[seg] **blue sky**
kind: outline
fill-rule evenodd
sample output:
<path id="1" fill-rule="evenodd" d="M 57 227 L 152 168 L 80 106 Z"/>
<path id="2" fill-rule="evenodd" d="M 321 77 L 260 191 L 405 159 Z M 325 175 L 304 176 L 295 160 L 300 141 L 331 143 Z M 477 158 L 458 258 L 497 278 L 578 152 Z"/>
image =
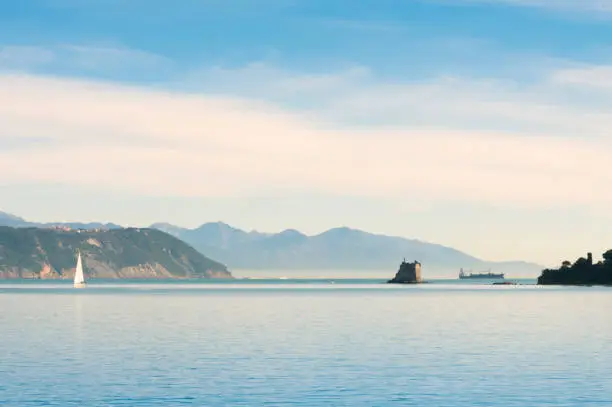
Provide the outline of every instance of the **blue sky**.
<path id="1" fill-rule="evenodd" d="M 243 228 L 275 231 L 293 227 L 311 234 L 342 225 L 447 244 L 483 258 L 532 260 L 551 265 L 589 250 L 599 253 L 612 241 L 611 193 L 601 186 L 612 180 L 605 163 L 612 158 L 612 114 L 612 1 L 588 0 L 418 0 L 410 1 L 186 0 L 169 3 L 155 0 L 26 0 L 0 3 L 0 209 L 36 220 L 107 220 L 131 225 L 165 221 L 191 227 L 219 219 Z"/>
<path id="2" fill-rule="evenodd" d="M 176 75 L 209 66 L 240 67 L 255 61 L 265 61 L 286 69 L 324 72 L 354 65 L 368 66 L 381 76 L 403 81 L 414 80 L 435 74 L 470 75 L 490 74 L 501 69 L 504 76 L 513 72 L 503 63 L 530 54 L 534 57 L 598 63 L 605 62 L 612 27 L 602 12 L 592 12 L 587 1 L 541 1 L 549 7 L 520 7 L 525 1 L 389 1 L 288 1 L 278 0 L 178 1 L 171 4 L 162 1 L 26 0 L 22 2 L 4 2 L 0 7 L 0 35 L 5 45 L 48 47 L 71 45 L 131 49 L 168 59 L 169 68 Z M 58 72 L 134 81 L 142 79 L 142 72 L 127 69 L 120 73 L 91 68 L 86 70 L 55 66 Z M 168 78 L 169 70 L 160 70 L 157 77 L 152 73 L 146 75 L 162 81 Z M 575 4 L 576 8 L 559 6 L 554 4 Z"/>

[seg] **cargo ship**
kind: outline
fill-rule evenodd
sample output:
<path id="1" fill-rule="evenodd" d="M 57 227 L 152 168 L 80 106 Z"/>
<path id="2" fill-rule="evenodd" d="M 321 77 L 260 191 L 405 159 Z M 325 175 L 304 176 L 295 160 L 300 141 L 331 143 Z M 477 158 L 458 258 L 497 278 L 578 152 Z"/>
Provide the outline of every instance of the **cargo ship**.
<path id="1" fill-rule="evenodd" d="M 504 274 L 502 273 L 498 274 L 492 273 L 491 273 L 490 269 L 488 272 L 484 273 L 472 273 L 466 274 L 463 269 L 460 269 L 459 275 L 459 279 L 504 279 Z"/>

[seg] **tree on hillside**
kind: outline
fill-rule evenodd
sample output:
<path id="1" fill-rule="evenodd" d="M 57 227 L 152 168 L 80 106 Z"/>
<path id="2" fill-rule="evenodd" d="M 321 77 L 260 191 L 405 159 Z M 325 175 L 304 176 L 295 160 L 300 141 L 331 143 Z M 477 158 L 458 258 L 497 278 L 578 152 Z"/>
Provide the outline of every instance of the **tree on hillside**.
<path id="1" fill-rule="evenodd" d="M 604 265 L 608 266 L 612 266 L 612 249 L 610 250 L 605 251 L 602 256 L 604 260 Z"/>
<path id="2" fill-rule="evenodd" d="M 591 265 L 587 259 L 583 257 L 579 257 L 575 262 L 572 267 L 572 269 L 578 270 L 581 269 L 585 269 L 591 266 Z"/>

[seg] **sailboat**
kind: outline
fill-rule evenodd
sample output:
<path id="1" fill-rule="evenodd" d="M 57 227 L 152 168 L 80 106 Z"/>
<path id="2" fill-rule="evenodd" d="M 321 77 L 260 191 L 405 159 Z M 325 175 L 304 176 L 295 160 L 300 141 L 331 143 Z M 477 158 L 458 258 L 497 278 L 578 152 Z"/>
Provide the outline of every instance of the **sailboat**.
<path id="1" fill-rule="evenodd" d="M 81 255 L 79 250 L 75 274 L 74 279 L 74 287 L 77 288 L 81 288 L 85 286 L 86 284 L 84 278 L 82 263 Z"/>

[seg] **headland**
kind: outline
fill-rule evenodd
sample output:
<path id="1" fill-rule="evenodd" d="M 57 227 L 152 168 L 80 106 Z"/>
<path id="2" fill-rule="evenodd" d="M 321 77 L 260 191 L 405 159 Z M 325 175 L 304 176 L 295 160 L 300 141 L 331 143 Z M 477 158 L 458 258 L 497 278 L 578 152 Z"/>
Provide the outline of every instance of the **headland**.
<path id="1" fill-rule="evenodd" d="M 544 269 L 537 282 L 540 285 L 607 285 L 612 286 L 612 250 L 609 250 L 602 254 L 603 260 L 596 263 L 593 262 L 592 253 L 588 253 L 586 258 L 582 257 L 578 258 L 573 264 L 568 261 L 564 261 L 559 269 Z"/>

